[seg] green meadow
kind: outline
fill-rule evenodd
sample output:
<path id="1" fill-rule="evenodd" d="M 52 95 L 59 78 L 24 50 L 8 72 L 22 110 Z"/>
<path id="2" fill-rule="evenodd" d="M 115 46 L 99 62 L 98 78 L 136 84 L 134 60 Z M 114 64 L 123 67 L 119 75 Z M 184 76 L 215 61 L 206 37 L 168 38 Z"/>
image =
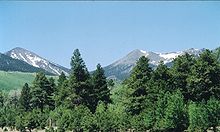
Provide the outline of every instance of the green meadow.
<path id="1" fill-rule="evenodd" d="M 36 73 L 32 73 L 18 72 L 10 72 L 0 71 L 0 90 L 2 90 L 6 92 L 8 92 L 12 90 L 18 90 L 22 89 L 23 85 L 26 83 L 28 83 L 30 86 L 33 80 L 34 80 L 35 76 Z"/>

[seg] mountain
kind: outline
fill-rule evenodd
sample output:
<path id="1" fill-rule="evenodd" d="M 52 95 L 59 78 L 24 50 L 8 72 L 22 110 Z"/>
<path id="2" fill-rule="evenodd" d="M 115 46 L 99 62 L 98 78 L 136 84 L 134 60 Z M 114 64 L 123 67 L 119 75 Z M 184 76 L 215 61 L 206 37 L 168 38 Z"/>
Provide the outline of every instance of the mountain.
<path id="1" fill-rule="evenodd" d="M 137 49 L 131 52 L 124 57 L 113 63 L 105 67 L 104 68 L 106 76 L 109 78 L 123 80 L 127 77 L 128 77 L 132 69 L 135 65 L 137 61 L 141 56 L 145 56 L 149 58 L 150 60 L 149 62 L 151 67 L 154 68 L 158 65 L 160 61 L 163 61 L 167 66 L 171 66 L 172 65 L 172 61 L 177 57 L 186 53 L 188 53 L 197 56 L 205 50 L 203 49 L 196 49 L 193 48 L 182 51 L 165 53 L 158 53 L 149 51 L 149 52 L 142 50 Z"/>
<path id="2" fill-rule="evenodd" d="M 50 74 L 44 70 L 40 68 L 38 68 L 28 64 L 28 63 L 25 62 L 20 60 L 14 59 L 8 56 L 1 53 L 0 54 L 0 70 L 5 71 L 13 71 L 28 72 L 37 72 L 42 71 L 46 73 L 46 74 Z"/>
<path id="3" fill-rule="evenodd" d="M 35 67 L 44 69 L 45 70 L 56 75 L 60 75 L 62 71 L 63 72 L 66 74 L 67 74 L 71 71 L 70 70 L 64 67 L 49 61 L 46 59 L 32 52 L 22 48 L 18 47 L 15 48 L 5 53 L 5 55 L 6 55 L 18 60 L 21 60 Z"/>

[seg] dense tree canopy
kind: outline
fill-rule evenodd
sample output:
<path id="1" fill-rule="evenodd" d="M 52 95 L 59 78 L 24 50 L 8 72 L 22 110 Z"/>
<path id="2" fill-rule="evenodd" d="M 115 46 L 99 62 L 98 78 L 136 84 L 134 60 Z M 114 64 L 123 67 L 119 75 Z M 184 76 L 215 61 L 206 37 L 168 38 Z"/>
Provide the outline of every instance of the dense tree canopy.
<path id="1" fill-rule="evenodd" d="M 21 93 L 17 92 L 6 94 L 0 91 L 0 127 L 11 130 L 15 129 L 24 132 L 27 130 L 31 131 L 34 129 L 45 129 L 50 132 L 57 131 L 57 132 L 72 131 L 78 132 L 87 131 L 162 131 L 170 132 L 193 131 L 206 131 L 210 128 L 217 132 L 220 125 L 220 72 L 219 53 L 206 50 L 197 57 L 187 54 L 177 57 L 174 61 L 172 66 L 168 67 L 161 62 L 154 71 L 149 65 L 149 60 L 146 56 L 140 57 L 132 71 L 130 77 L 126 79 L 123 83 L 114 82 L 113 80 L 108 80 L 105 76 L 105 72 L 99 63 L 96 70 L 90 74 L 87 69 L 78 49 L 75 50 L 71 59 L 71 71 L 70 75 L 61 74 L 58 79 L 49 78 L 42 72 L 36 74 L 36 76 L 32 84 L 24 84 Z"/>

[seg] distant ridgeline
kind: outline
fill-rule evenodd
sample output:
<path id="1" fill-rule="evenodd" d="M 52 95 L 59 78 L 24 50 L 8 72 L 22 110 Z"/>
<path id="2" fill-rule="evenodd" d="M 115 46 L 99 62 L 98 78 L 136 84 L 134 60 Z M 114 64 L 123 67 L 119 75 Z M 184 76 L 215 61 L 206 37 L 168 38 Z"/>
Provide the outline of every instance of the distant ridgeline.
<path id="1" fill-rule="evenodd" d="M 5 71 L 13 71 L 28 72 L 39 72 L 41 71 L 47 74 L 51 74 L 52 76 L 52 74 L 40 68 L 38 68 L 28 64 L 28 63 L 25 62 L 17 59 L 14 59 L 6 55 L 0 53 L 0 70 Z"/>
<path id="2" fill-rule="evenodd" d="M 196 49 L 192 48 L 183 51 L 164 53 L 148 52 L 141 50 L 136 49 L 131 52 L 124 57 L 103 68 L 104 68 L 106 77 L 114 80 L 118 80 L 121 81 L 127 78 L 130 74 L 132 69 L 136 64 L 137 60 L 142 56 L 145 56 L 150 59 L 149 64 L 151 68 L 155 69 L 162 60 L 166 66 L 171 67 L 175 58 L 184 54 L 187 53 L 191 55 L 198 56 L 205 50 L 203 49 Z M 60 75 L 61 72 L 64 72 L 67 76 L 70 72 L 70 69 L 64 67 L 57 64 L 53 63 L 42 57 L 32 52 L 22 48 L 17 47 L 9 51 L 4 54 L 0 54 L 0 70 L 7 71 L 33 72 L 37 72 L 42 71 L 47 74 L 54 75 Z M 215 48 L 217 49 L 212 50 L 220 62 L 220 48 Z M 93 71 L 90 72 L 93 73 Z"/>
<path id="3" fill-rule="evenodd" d="M 150 59 L 149 64 L 151 68 L 155 69 L 158 65 L 160 61 L 163 61 L 166 66 L 171 67 L 173 64 L 173 60 L 177 57 L 185 54 L 186 53 L 193 55 L 197 57 L 206 49 L 194 49 L 192 48 L 187 50 L 176 52 L 165 53 L 161 53 L 147 52 L 142 50 L 138 50 L 138 49 L 131 52 L 129 54 L 115 62 L 105 67 L 104 66 L 105 74 L 108 78 L 110 78 L 119 80 L 123 80 L 127 78 L 130 74 L 132 69 L 136 64 L 137 60 L 142 56 L 145 56 Z M 211 51 L 216 55 L 216 56 L 220 62 L 220 48 L 217 48 Z"/>

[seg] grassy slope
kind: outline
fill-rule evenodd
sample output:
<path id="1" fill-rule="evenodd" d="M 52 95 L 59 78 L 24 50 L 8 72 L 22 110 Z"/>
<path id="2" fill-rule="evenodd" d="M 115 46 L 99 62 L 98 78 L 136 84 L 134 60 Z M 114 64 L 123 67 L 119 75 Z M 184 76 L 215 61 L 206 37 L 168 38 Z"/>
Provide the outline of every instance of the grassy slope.
<path id="1" fill-rule="evenodd" d="M 8 92 L 12 90 L 20 90 L 26 82 L 27 83 L 30 85 L 31 85 L 33 80 L 34 80 L 35 76 L 36 73 L 32 73 L 16 72 L 10 72 L 0 71 L 0 90 L 2 90 Z M 56 80 L 56 77 L 55 78 Z"/>
<path id="2" fill-rule="evenodd" d="M 8 72 L 0 71 L 0 89 L 6 91 L 21 89 L 25 82 L 26 84 L 26 81 L 29 85 L 34 79 L 35 75 L 34 73 L 30 73 L 14 72 Z"/>

